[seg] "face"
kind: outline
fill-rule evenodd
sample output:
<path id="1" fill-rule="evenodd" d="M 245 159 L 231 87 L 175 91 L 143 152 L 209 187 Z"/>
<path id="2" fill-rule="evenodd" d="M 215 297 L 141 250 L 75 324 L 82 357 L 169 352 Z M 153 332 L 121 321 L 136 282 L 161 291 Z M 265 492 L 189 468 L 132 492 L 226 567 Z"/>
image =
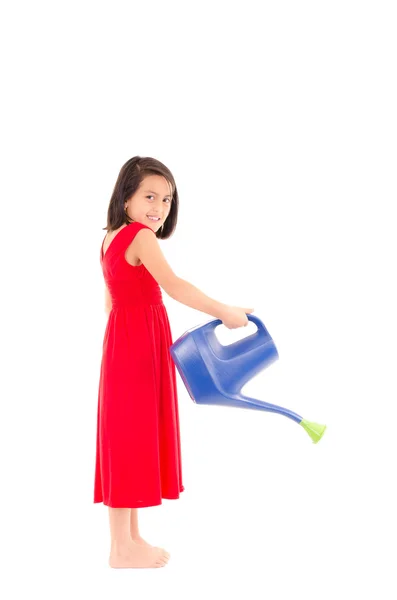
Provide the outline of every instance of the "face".
<path id="1" fill-rule="evenodd" d="M 161 175 L 149 175 L 144 178 L 136 192 L 125 202 L 125 211 L 132 220 L 146 225 L 153 229 L 156 233 L 164 223 L 168 216 L 170 211 L 172 199 L 172 188 L 168 181 Z"/>

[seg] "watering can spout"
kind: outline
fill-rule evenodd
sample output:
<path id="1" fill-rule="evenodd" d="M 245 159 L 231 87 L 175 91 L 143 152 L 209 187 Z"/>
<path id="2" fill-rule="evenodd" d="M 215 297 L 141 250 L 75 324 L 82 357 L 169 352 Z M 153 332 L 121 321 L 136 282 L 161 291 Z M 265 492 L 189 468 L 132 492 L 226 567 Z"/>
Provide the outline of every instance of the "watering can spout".
<path id="1" fill-rule="evenodd" d="M 300 424 L 312 439 L 313 443 L 317 443 L 322 437 L 327 426 L 303 419 L 301 416 L 286 408 L 256 399 L 247 397 L 241 394 L 238 394 L 233 397 L 229 397 L 227 402 L 228 406 L 235 406 L 243 408 L 261 410 L 278 413 L 291 419 Z"/>
<path id="2" fill-rule="evenodd" d="M 322 425 L 314 422 L 310 422 L 304 419 L 300 420 L 300 424 L 305 430 L 309 435 L 313 441 L 313 443 L 317 443 L 322 437 L 326 429 L 326 425 Z"/>
<path id="3" fill-rule="evenodd" d="M 291 418 L 302 426 L 316 444 L 321 439 L 326 427 L 306 420 L 299 415 L 285 408 L 245 396 L 241 392 L 242 387 L 257 374 L 278 359 L 278 353 L 275 345 L 265 326 L 259 318 L 251 314 L 247 314 L 248 319 L 254 322 L 259 327 L 255 333 L 228 346 L 222 346 L 215 334 L 215 328 L 223 323 L 220 319 L 213 320 L 201 326 L 196 327 L 186 332 L 170 346 L 170 353 L 189 394 L 193 401 L 199 404 L 211 404 L 275 412 Z"/>

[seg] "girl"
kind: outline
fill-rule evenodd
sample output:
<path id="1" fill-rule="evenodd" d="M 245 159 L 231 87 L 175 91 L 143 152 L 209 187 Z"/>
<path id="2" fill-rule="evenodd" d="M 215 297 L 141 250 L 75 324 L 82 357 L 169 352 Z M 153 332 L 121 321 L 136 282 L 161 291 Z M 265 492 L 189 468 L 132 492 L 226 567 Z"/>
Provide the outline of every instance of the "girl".
<path id="1" fill-rule="evenodd" d="M 158 239 L 168 239 L 176 229 L 179 202 L 177 188 L 172 174 L 164 164 L 153 158 L 136 156 L 125 163 L 120 172 L 108 208 L 106 234 L 100 250 L 100 261 L 105 281 L 106 307 L 108 317 L 103 343 L 98 399 L 94 503 L 103 502 L 109 509 L 111 540 L 109 566 L 117 568 L 138 568 L 163 567 L 171 556 L 164 549 L 152 546 L 139 535 L 137 509 L 162 504 L 162 498 L 178 499 L 183 490 L 176 373 L 169 350 L 172 340 L 169 322 L 160 287 L 175 300 L 221 320 L 230 329 L 248 325 L 247 313 L 253 312 L 253 308 L 241 308 L 223 304 L 207 296 L 197 288 L 174 273 L 162 253 Z"/>

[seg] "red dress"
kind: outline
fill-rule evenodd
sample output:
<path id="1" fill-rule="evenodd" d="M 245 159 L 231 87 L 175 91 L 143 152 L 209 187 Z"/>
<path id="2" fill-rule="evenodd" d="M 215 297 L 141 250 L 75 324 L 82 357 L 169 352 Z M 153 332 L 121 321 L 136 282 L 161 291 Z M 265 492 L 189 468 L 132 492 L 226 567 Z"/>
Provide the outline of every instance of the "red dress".
<path id="1" fill-rule="evenodd" d="M 136 221 L 123 227 L 112 240 L 105 254 L 101 245 L 100 261 L 106 283 L 112 298 L 112 308 L 109 314 L 104 336 L 98 395 L 96 457 L 94 492 L 94 503 L 102 502 L 109 507 L 134 508 L 162 505 L 162 499 L 177 499 L 183 490 L 177 390 L 175 366 L 169 351 L 172 341 L 170 326 L 160 287 L 144 265 L 131 266 L 125 258 L 125 252 L 139 230 L 147 226 Z"/>

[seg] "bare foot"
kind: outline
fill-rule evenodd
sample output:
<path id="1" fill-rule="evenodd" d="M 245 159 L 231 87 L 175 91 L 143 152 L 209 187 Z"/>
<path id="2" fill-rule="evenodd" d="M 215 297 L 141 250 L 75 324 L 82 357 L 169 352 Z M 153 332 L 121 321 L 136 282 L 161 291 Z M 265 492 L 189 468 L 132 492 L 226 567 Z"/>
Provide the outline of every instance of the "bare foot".
<path id="1" fill-rule="evenodd" d="M 143 546 L 150 547 L 150 548 L 154 547 L 154 546 L 145 541 L 140 535 L 136 536 L 137 535 L 133 536 L 131 534 L 131 539 L 137 544 Z"/>
<path id="2" fill-rule="evenodd" d="M 158 568 L 166 565 L 170 557 L 169 553 L 162 549 L 135 543 L 132 540 L 129 545 L 122 548 L 112 547 L 109 558 L 109 566 L 113 568 Z"/>
<path id="3" fill-rule="evenodd" d="M 155 546 L 151 544 L 150 544 L 139 535 L 137 537 L 136 535 L 134 536 L 131 535 L 131 539 L 138 545 L 146 547 L 159 549 L 165 551 L 163 548 Z"/>

